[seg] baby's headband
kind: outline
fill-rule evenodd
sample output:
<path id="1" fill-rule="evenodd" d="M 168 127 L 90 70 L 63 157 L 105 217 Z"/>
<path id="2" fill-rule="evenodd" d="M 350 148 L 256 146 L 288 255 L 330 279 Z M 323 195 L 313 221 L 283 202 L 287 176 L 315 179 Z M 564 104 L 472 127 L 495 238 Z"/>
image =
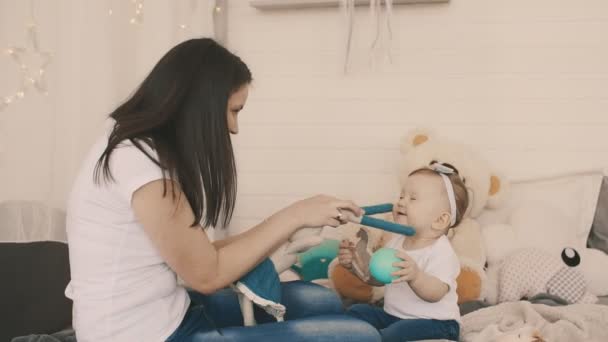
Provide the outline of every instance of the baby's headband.
<path id="1" fill-rule="evenodd" d="M 450 227 L 454 226 L 456 222 L 457 209 L 456 205 L 455 194 L 452 183 L 447 175 L 454 174 L 458 174 L 458 172 L 453 166 L 435 161 L 432 161 L 429 166 L 430 169 L 438 173 L 444 181 L 446 189 L 448 196 L 451 214 L 451 222 Z"/>

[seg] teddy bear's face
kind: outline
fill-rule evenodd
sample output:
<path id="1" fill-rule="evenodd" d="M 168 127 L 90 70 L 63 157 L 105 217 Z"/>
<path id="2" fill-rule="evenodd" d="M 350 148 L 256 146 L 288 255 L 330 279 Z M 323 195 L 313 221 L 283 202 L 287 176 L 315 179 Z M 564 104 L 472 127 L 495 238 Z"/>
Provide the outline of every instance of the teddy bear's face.
<path id="1" fill-rule="evenodd" d="M 403 140 L 401 151 L 402 155 L 400 174 L 402 184 L 409 174 L 419 168 L 428 167 L 431 162 L 435 161 L 443 163 L 448 163 L 456 167 L 469 191 L 470 199 L 468 213 L 473 217 L 477 217 L 485 206 L 494 206 L 503 192 L 503 180 L 492 172 L 487 162 L 479 156 L 470 148 L 465 145 L 445 140 L 441 140 L 427 133 L 416 132 L 411 134 Z"/>

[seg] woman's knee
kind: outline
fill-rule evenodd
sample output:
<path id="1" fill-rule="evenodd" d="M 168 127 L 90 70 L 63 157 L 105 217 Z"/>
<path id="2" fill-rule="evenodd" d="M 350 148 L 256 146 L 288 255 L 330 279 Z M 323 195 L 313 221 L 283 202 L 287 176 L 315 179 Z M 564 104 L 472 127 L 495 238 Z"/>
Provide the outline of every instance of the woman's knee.
<path id="1" fill-rule="evenodd" d="M 190 341 L 229 341 L 236 342 L 261 341 L 285 341 L 283 340 L 298 341 L 340 342 L 344 341 L 355 342 L 377 342 L 381 341 L 381 337 L 378 331 L 368 324 L 364 322 L 348 317 L 341 315 L 331 315 L 320 317 L 313 317 L 305 319 L 286 322 L 257 325 L 253 327 L 238 327 L 223 329 L 221 336 L 214 332 L 202 333 L 196 336 L 199 339 L 193 339 Z"/>
<path id="2" fill-rule="evenodd" d="M 302 318 L 316 315 L 327 314 L 332 314 L 343 313 L 343 308 L 342 303 L 336 293 L 331 290 L 317 284 L 301 281 L 283 283 L 282 292 L 283 302 L 286 306 L 289 319 Z"/>
<path id="3" fill-rule="evenodd" d="M 283 295 L 292 299 L 315 302 L 322 302 L 336 304 L 341 304 L 340 300 L 335 292 L 325 287 L 311 282 L 303 281 L 292 281 L 290 282 L 283 283 Z"/>
<path id="4" fill-rule="evenodd" d="M 294 332 L 296 336 L 307 336 L 310 340 L 333 341 L 369 342 L 376 341 L 381 341 L 381 335 L 373 326 L 363 321 L 353 318 L 341 315 L 330 315 L 308 320 L 294 321 Z"/>
<path id="5" fill-rule="evenodd" d="M 343 339 L 345 341 L 359 341 L 363 342 L 370 341 L 381 341 L 381 336 L 378 330 L 368 323 L 361 320 L 353 319 L 351 320 L 344 326 L 343 326 L 339 336 L 343 335 L 348 337 Z"/>

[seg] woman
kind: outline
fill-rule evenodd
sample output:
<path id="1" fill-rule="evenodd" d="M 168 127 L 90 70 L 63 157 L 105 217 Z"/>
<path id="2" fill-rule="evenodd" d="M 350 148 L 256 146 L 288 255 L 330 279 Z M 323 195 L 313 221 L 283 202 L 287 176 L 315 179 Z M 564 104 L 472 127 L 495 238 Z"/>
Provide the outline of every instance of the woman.
<path id="1" fill-rule="evenodd" d="M 238 134 L 238 115 L 246 103 L 251 75 L 246 65 L 237 57 L 210 39 L 195 39 L 178 44 L 161 59 L 131 98 L 113 112 L 110 131 L 98 140 L 85 159 L 69 199 L 67 224 L 72 278 L 65 294 L 74 301 L 74 327 L 79 341 L 192 341 L 278 339 L 289 338 L 295 341 L 374 341 L 380 338 L 370 325 L 341 315 L 340 302 L 331 292 L 315 285 L 301 282 L 282 284 L 283 302 L 287 308 L 287 322 L 262 324 L 244 328 L 236 295 L 226 288 L 253 268 L 296 231 L 303 227 L 337 226 L 342 224 L 340 210 L 361 211 L 354 203 L 326 196 L 317 196 L 297 202 L 279 211 L 245 233 L 220 241 L 210 242 L 203 230 L 208 227 L 226 226 L 231 219 L 236 197 L 236 172 L 230 134 Z M 188 291 L 177 283 L 176 273 L 193 289 Z M 256 312 L 256 321 L 272 322 L 264 313 Z"/>

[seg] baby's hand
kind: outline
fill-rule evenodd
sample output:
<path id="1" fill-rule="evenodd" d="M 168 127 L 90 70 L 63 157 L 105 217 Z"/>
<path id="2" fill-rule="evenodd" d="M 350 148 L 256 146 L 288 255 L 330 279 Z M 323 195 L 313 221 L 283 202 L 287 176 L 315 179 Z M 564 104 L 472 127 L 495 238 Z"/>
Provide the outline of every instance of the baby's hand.
<path id="1" fill-rule="evenodd" d="M 393 263 L 393 266 L 401 268 L 400 270 L 396 271 L 391 274 L 393 276 L 397 276 L 398 278 L 393 280 L 392 283 L 407 282 L 415 281 L 420 273 L 420 271 L 417 264 L 408 254 L 403 251 L 398 251 L 395 255 L 399 258 L 403 259 L 403 261 Z"/>
<path id="2" fill-rule="evenodd" d="M 351 242 L 347 240 L 342 240 L 339 246 L 339 253 L 338 257 L 340 265 L 350 270 L 352 268 L 354 244 Z"/>

